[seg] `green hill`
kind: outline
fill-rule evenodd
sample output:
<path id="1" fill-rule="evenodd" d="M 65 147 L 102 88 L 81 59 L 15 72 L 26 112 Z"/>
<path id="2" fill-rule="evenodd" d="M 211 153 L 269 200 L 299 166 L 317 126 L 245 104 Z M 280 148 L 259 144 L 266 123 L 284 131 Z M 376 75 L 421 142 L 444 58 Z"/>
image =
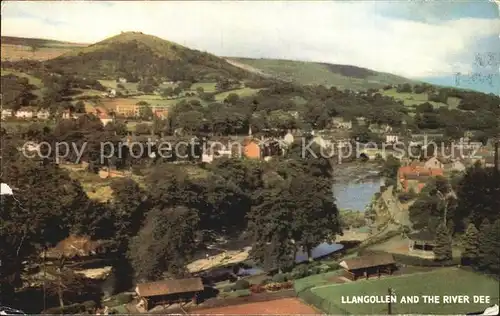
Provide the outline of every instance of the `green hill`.
<path id="1" fill-rule="evenodd" d="M 137 32 L 125 32 L 89 46 L 77 49 L 44 63 L 52 71 L 60 73 L 79 75 L 96 79 L 114 79 L 119 76 L 131 79 L 149 78 L 155 80 L 212 80 L 221 77 L 235 79 L 240 79 L 251 76 L 251 73 L 230 64 L 223 59 L 208 53 L 190 49 L 158 37 Z"/>
<path id="2" fill-rule="evenodd" d="M 228 57 L 228 61 L 243 68 L 250 70 L 257 70 L 269 76 L 304 85 L 314 85 L 335 86 L 341 89 L 364 90 L 371 88 L 379 89 L 389 85 L 395 85 L 405 83 L 415 83 L 415 81 L 402 77 L 387 73 L 377 72 L 369 69 L 353 66 L 311 62 L 285 60 L 238 58 Z"/>

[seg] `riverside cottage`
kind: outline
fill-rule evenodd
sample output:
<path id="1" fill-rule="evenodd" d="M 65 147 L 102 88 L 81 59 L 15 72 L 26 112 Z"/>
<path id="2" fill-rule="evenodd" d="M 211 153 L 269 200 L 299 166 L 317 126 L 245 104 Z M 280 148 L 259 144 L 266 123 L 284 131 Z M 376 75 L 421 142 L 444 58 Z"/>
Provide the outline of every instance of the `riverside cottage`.
<path id="1" fill-rule="evenodd" d="M 170 305 L 176 303 L 185 303 L 192 301 L 197 305 L 198 299 L 198 294 L 204 291 L 204 286 L 201 278 L 197 277 L 198 278 L 178 279 L 174 279 L 138 284 L 135 290 L 139 298 L 139 302 L 138 307 L 147 311 L 158 305 Z"/>
<path id="2" fill-rule="evenodd" d="M 385 273 L 390 275 L 396 270 L 395 261 L 392 254 L 375 254 L 373 255 L 369 255 L 358 257 L 351 259 L 347 259 L 341 262 L 340 265 L 344 270 L 343 276 L 353 281 L 358 280 L 361 276 L 367 279 L 371 276 L 376 276 L 380 277 L 381 273 Z"/>

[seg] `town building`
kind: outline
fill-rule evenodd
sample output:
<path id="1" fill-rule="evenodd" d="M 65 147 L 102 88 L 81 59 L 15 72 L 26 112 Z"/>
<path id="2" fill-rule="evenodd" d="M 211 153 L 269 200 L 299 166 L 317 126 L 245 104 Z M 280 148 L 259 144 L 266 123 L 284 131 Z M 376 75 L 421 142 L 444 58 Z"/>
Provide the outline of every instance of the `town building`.
<path id="1" fill-rule="evenodd" d="M 434 258 L 434 254 L 433 250 L 436 245 L 434 239 L 435 241 L 435 235 L 428 230 L 421 230 L 423 231 L 416 232 L 408 235 L 409 241 L 409 254 L 421 257 L 432 259 Z"/>
<path id="2" fill-rule="evenodd" d="M 385 142 L 388 143 L 397 143 L 399 141 L 399 137 L 398 135 L 390 134 L 388 135 L 386 135 L 386 139 Z"/>
<path id="3" fill-rule="evenodd" d="M 444 168 L 444 164 L 438 157 L 434 156 L 432 157 L 430 157 L 424 164 L 424 168 L 431 169 L 442 169 Z"/>
<path id="4" fill-rule="evenodd" d="M 100 119 L 101 123 L 105 126 L 111 122 L 115 121 L 114 120 L 110 115 L 105 112 L 101 112 L 96 114 L 96 116 Z"/>
<path id="5" fill-rule="evenodd" d="M 36 117 L 39 119 L 45 120 L 50 118 L 50 112 L 47 110 L 40 110 L 36 113 Z"/>
<path id="6" fill-rule="evenodd" d="M 16 111 L 15 116 L 17 118 L 23 118 L 25 119 L 32 118 L 34 117 L 36 112 L 35 112 L 34 108 L 30 107 L 23 107 Z"/>
<path id="7" fill-rule="evenodd" d="M 352 129 L 352 121 L 348 120 L 344 120 L 343 118 L 339 117 L 334 117 L 332 120 L 332 127 L 338 129 L 348 129 L 346 130 Z"/>
<path id="8" fill-rule="evenodd" d="M 118 103 L 115 107 L 115 113 L 120 116 L 127 117 L 135 117 L 139 115 L 140 110 L 140 106 L 137 105 L 129 102 L 118 102 Z"/>
<path id="9" fill-rule="evenodd" d="M 175 303 L 183 303 L 193 301 L 196 305 L 198 302 L 197 296 L 205 289 L 201 278 L 190 278 L 188 279 L 173 279 L 147 283 L 137 284 L 135 291 L 139 298 L 139 303 L 137 306 L 140 310 L 147 311 L 158 305 L 169 305 Z"/>
<path id="10" fill-rule="evenodd" d="M 2 109 L 1 114 L 1 119 L 4 120 L 13 116 L 13 111 L 10 109 Z"/>
<path id="11" fill-rule="evenodd" d="M 354 281 L 363 278 L 367 279 L 372 276 L 380 277 L 382 273 L 391 275 L 396 269 L 395 261 L 393 255 L 386 253 L 388 254 L 377 254 L 362 256 L 342 261 L 339 265 L 344 269 L 343 276 L 350 280 Z"/>
<path id="12" fill-rule="evenodd" d="M 466 167 L 462 161 L 457 159 L 452 161 L 451 162 L 444 165 L 444 171 L 447 172 L 462 172 L 466 170 Z"/>
<path id="13" fill-rule="evenodd" d="M 260 145 L 258 141 L 252 138 L 248 138 L 243 141 L 243 152 L 244 156 L 250 159 L 260 159 L 261 157 L 261 149 Z"/>
<path id="14" fill-rule="evenodd" d="M 408 192 L 413 191 L 418 194 L 423 188 L 431 177 L 440 176 L 444 176 L 444 170 L 440 168 L 427 168 L 424 166 L 413 164 L 408 166 L 403 166 L 399 168 L 397 177 L 398 181 L 397 186 L 400 191 Z"/>

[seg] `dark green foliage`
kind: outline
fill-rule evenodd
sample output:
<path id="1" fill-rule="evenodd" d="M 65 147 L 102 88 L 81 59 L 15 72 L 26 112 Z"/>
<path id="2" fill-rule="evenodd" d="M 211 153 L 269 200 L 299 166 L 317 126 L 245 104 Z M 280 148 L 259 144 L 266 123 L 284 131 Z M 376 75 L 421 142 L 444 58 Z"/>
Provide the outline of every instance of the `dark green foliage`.
<path id="1" fill-rule="evenodd" d="M 480 241 L 479 240 L 479 233 L 475 225 L 471 223 L 468 226 L 464 237 L 462 257 L 462 261 L 464 265 L 473 265 L 477 263 L 479 256 Z"/>
<path id="2" fill-rule="evenodd" d="M 250 284 L 247 280 L 241 279 L 239 280 L 237 280 L 233 287 L 234 290 L 241 290 L 248 289 L 250 288 Z"/>
<path id="3" fill-rule="evenodd" d="M 84 52 L 80 54 L 66 55 L 50 60 L 45 63 L 48 68 L 56 72 L 67 73 L 75 73 L 86 77 L 97 78 L 110 77 L 108 78 L 125 77 L 130 83 L 135 80 L 128 80 L 146 75 L 147 68 L 147 75 L 155 79 L 168 78 L 174 81 L 183 80 L 189 81 L 193 78 L 200 78 L 214 79 L 214 77 L 236 78 L 244 76 L 245 71 L 229 64 L 224 60 L 213 55 L 189 49 L 176 44 L 172 44 L 150 35 L 135 34 L 125 33 L 95 44 L 99 49 Z M 169 51 L 165 51 L 164 46 L 169 45 Z M 130 39 L 122 40 L 121 37 Z"/>
<path id="4" fill-rule="evenodd" d="M 488 220 L 484 220 L 479 229 L 479 256 L 478 265 L 477 265 L 479 269 L 490 273 L 498 275 L 500 271 L 500 220 L 496 220 L 493 224 L 490 224 Z"/>
<path id="5" fill-rule="evenodd" d="M 9 108 L 17 111 L 20 107 L 32 105 L 37 98 L 32 92 L 35 88 L 34 86 L 30 84 L 28 79 L 20 77 L 11 74 L 7 75 L 1 76 L 2 98 L 2 103 L 5 108 Z"/>
<path id="6" fill-rule="evenodd" d="M 437 228 L 436 233 L 434 252 L 436 260 L 439 261 L 447 261 L 452 259 L 452 240 L 447 228 L 444 224 L 440 224 Z"/>
<path id="7" fill-rule="evenodd" d="M 410 84 L 408 83 L 404 83 L 406 84 L 398 85 L 397 88 L 397 92 L 404 93 L 410 93 L 412 92 L 412 88 Z"/>
<path id="8" fill-rule="evenodd" d="M 450 194 L 451 186 L 446 178 L 438 176 L 434 178 L 429 179 L 425 186 L 419 194 L 415 203 L 410 206 L 409 211 L 410 219 L 413 224 L 413 228 L 418 230 L 426 228 L 432 232 L 435 232 L 439 224 L 444 221 L 444 217 L 446 212 L 446 222 L 451 225 L 452 220 L 455 216 L 456 202 L 455 198 Z"/>
<path id="9" fill-rule="evenodd" d="M 94 309 L 96 307 L 89 308 L 90 304 L 80 304 L 76 303 L 78 304 L 73 304 L 62 307 L 64 308 L 58 307 L 50 308 L 42 312 L 44 314 L 78 314 L 85 313 Z"/>
<path id="10" fill-rule="evenodd" d="M 272 278 L 272 281 L 278 283 L 282 283 L 287 281 L 287 279 L 286 275 L 282 273 L 277 273 L 279 274 L 275 274 Z"/>
<path id="11" fill-rule="evenodd" d="M 491 223 L 500 218 L 500 213 L 499 209 L 500 201 L 500 178 L 493 168 L 483 168 L 478 165 L 475 165 L 467 170 L 465 174 L 460 181 L 457 188 L 458 204 L 454 217 L 454 222 L 458 231 L 463 231 L 464 227 L 464 221 L 469 221 L 478 227 L 487 218 Z"/>
<path id="12" fill-rule="evenodd" d="M 381 172 L 380 170 L 380 175 L 388 179 L 395 179 L 397 175 L 399 169 L 401 165 L 400 160 L 391 155 L 389 155 L 385 161 L 383 165 Z"/>
<path id="13" fill-rule="evenodd" d="M 149 212 L 144 224 L 137 236 L 133 238 L 130 247 L 130 259 L 139 280 L 157 280 L 162 278 L 162 274 L 166 271 L 172 275 L 177 276 L 183 276 L 185 273 L 185 266 L 190 257 L 192 256 L 196 245 L 196 232 L 199 220 L 198 214 L 195 210 L 182 206 L 178 206 L 166 208 L 157 205 Z"/>

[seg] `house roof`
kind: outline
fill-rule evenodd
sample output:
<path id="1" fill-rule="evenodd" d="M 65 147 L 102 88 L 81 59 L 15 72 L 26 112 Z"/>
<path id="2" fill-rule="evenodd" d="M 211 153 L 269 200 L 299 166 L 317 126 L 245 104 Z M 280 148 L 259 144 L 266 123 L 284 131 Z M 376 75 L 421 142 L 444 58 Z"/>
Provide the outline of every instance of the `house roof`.
<path id="1" fill-rule="evenodd" d="M 353 270 L 366 268 L 385 265 L 394 264 L 395 262 L 393 255 L 388 253 L 386 254 L 378 254 L 363 256 L 351 259 L 346 259 L 339 264 L 344 268 L 349 270 Z"/>
<path id="2" fill-rule="evenodd" d="M 154 282 L 144 283 L 136 285 L 136 292 L 139 296 L 146 297 L 183 293 L 203 291 L 204 287 L 201 278 L 197 277 L 198 278 L 178 279 L 173 279 Z"/>
<path id="3" fill-rule="evenodd" d="M 400 178 L 411 179 L 409 178 L 416 179 L 423 176 L 423 177 L 443 175 L 443 169 L 439 168 L 426 168 L 419 166 L 404 166 L 399 169 L 399 172 Z"/>

